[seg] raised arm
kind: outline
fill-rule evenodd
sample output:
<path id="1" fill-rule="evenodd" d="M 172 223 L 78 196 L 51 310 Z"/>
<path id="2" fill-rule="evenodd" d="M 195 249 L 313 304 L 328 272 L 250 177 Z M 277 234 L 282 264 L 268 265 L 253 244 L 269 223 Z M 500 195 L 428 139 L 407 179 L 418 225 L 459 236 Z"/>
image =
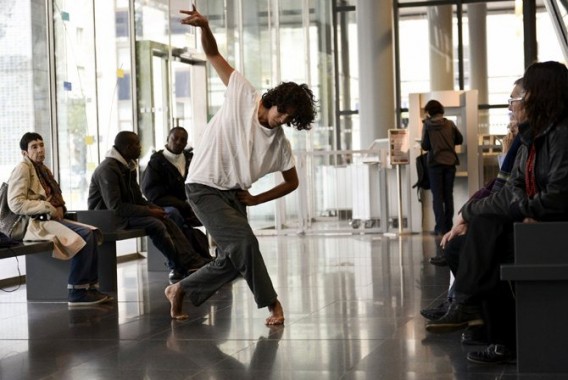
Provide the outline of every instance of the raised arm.
<path id="1" fill-rule="evenodd" d="M 207 18 L 200 14 L 196 9 L 194 4 L 192 11 L 181 10 L 180 12 L 188 16 L 180 20 L 182 24 L 190 25 L 201 28 L 201 38 L 202 46 L 208 60 L 212 65 L 223 82 L 227 87 L 230 76 L 234 70 L 234 69 L 219 52 L 215 38 L 210 28 Z"/>

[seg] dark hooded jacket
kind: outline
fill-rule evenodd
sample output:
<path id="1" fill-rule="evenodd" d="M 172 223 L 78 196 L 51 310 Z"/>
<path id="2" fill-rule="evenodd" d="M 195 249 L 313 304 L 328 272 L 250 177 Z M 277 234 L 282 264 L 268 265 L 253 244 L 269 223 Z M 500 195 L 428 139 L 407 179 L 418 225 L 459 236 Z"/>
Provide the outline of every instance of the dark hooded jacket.
<path id="1" fill-rule="evenodd" d="M 125 218 L 136 216 L 152 216 L 149 206 L 150 204 L 142 195 L 137 179 L 136 163 L 133 161 L 127 162 L 114 147 L 107 154 L 105 159 L 101 163 L 95 170 L 92 176 L 89 189 L 88 204 L 89 210 L 102 210 L 109 209 L 114 211 L 117 216 Z"/>
<path id="2" fill-rule="evenodd" d="M 455 145 L 461 145 L 463 142 L 463 137 L 453 122 L 445 118 L 427 118 L 424 122 L 421 145 L 422 149 L 428 151 L 428 166 L 442 165 L 453 166 L 459 165 L 459 161 L 455 149 Z"/>
<path id="3" fill-rule="evenodd" d="M 195 225 L 196 219 L 192 209 L 187 200 L 185 185 L 188 170 L 193 154 L 192 149 L 182 151 L 186 159 L 185 170 L 185 176 L 182 176 L 176 167 L 170 163 L 164 155 L 162 150 L 153 153 L 150 159 L 147 167 L 142 177 L 141 185 L 142 191 L 148 200 L 162 207 L 174 207 L 178 209 L 184 217 L 191 222 L 190 224 Z"/>

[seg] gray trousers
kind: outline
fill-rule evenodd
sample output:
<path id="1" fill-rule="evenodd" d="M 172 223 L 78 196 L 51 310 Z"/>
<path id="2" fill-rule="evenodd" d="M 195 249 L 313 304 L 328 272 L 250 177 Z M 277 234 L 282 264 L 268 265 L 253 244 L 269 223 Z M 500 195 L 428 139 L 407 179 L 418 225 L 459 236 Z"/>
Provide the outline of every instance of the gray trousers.
<path id="1" fill-rule="evenodd" d="M 274 289 L 259 248 L 259 243 L 248 222 L 245 205 L 240 202 L 237 197 L 237 190 L 224 191 L 198 184 L 187 184 L 186 188 L 189 202 L 195 213 L 217 245 L 217 258 L 180 282 L 184 290 L 193 304 L 197 306 L 203 303 L 225 284 L 230 282 L 240 275 L 245 279 L 254 296 L 258 308 L 267 307 L 276 301 L 277 295 Z"/>

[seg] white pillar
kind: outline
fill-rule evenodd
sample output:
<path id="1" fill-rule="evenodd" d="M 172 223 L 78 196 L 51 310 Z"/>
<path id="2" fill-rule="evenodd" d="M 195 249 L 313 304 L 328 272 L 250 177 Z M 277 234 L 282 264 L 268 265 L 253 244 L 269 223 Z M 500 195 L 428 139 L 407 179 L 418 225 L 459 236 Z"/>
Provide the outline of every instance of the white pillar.
<path id="1" fill-rule="evenodd" d="M 470 75 L 470 89 L 478 89 L 478 104 L 488 104 L 488 87 L 487 48 L 487 35 L 486 24 L 487 4 L 479 4 L 470 4 L 467 6 L 468 14 L 469 45 Z M 489 133 L 488 114 L 484 113 L 480 115 L 479 133 Z"/>
<path id="2" fill-rule="evenodd" d="M 441 6 L 434 6 L 428 7 L 429 32 L 430 50 L 430 69 L 431 91 L 446 90 L 454 90 L 453 59 L 452 26 L 452 5 L 443 5 Z"/>
<path id="3" fill-rule="evenodd" d="M 358 0 L 356 6 L 359 55 L 360 126 L 361 138 L 360 144 L 362 149 L 367 148 L 376 138 L 387 138 L 388 129 L 396 128 L 395 121 L 394 76 L 393 49 L 393 31 L 392 2 L 371 0 Z"/>

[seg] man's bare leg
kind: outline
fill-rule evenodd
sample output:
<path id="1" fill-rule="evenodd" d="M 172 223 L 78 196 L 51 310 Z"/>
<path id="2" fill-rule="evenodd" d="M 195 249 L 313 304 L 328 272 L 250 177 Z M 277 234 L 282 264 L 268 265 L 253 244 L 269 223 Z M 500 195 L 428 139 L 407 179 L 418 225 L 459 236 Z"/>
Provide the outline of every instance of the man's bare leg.
<path id="1" fill-rule="evenodd" d="M 189 318 L 189 315 L 182 312 L 183 299 L 185 294 L 184 290 L 179 283 L 177 283 L 166 287 L 165 291 L 165 295 L 170 302 L 171 305 L 170 314 L 172 318 L 177 320 L 181 320 Z"/>
<path id="2" fill-rule="evenodd" d="M 281 304 L 277 299 L 273 304 L 268 307 L 269 311 L 271 312 L 271 314 L 266 320 L 266 325 L 280 325 L 284 324 L 284 319 L 285 321 L 283 309 Z"/>

